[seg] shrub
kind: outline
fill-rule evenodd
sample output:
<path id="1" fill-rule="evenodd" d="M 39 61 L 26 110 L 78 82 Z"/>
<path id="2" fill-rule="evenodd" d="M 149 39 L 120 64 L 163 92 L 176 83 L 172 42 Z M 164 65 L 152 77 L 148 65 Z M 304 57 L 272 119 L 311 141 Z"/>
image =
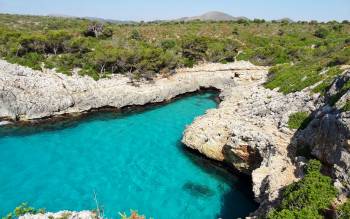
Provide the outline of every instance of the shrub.
<path id="1" fill-rule="evenodd" d="M 350 111 L 350 101 L 346 101 L 345 105 L 342 107 L 342 111 Z"/>
<path id="2" fill-rule="evenodd" d="M 15 208 L 13 212 L 8 213 L 5 217 L 2 217 L 2 219 L 12 219 L 17 218 L 21 216 L 30 213 L 28 214 L 32 214 L 45 213 L 45 209 L 36 209 L 32 207 L 28 206 L 28 204 L 27 203 L 23 203 L 21 204 Z"/>
<path id="3" fill-rule="evenodd" d="M 10 56 L 6 57 L 6 60 L 12 63 L 16 63 L 21 65 L 29 67 L 36 70 L 41 70 L 41 65 L 44 60 L 44 56 L 41 54 L 35 52 L 31 52 L 19 57 L 15 57 L 17 56 L 12 57 Z"/>
<path id="4" fill-rule="evenodd" d="M 221 62 L 223 63 L 230 62 L 234 61 L 234 59 L 238 51 L 238 47 L 239 47 L 235 41 L 229 40 L 213 40 L 208 43 L 208 47 L 206 53 L 206 60 L 210 62 Z"/>
<path id="5" fill-rule="evenodd" d="M 124 213 L 119 213 L 119 214 L 121 218 L 122 219 L 145 219 L 145 216 L 141 215 L 139 215 L 137 211 L 131 211 L 131 215 L 129 216 L 128 216 Z"/>
<path id="6" fill-rule="evenodd" d="M 113 34 L 113 32 L 111 28 L 105 26 L 104 24 L 96 22 L 94 22 L 90 24 L 89 25 L 85 31 L 83 32 L 84 36 L 89 37 L 101 38 L 105 39 L 111 37 Z"/>
<path id="7" fill-rule="evenodd" d="M 281 205 L 279 206 L 268 214 L 267 218 L 272 219 L 295 219 L 306 218 L 304 219 L 313 218 L 324 218 L 323 214 L 326 209 L 331 206 L 331 201 L 336 197 L 337 192 L 333 185 L 330 177 L 322 175 L 320 171 L 321 169 L 321 163 L 317 160 L 310 160 L 307 166 L 305 178 L 286 187 L 286 188 L 283 192 L 282 197 L 283 199 Z"/>
<path id="8" fill-rule="evenodd" d="M 132 31 L 130 35 L 130 39 L 135 40 L 141 40 L 142 38 L 142 37 L 139 31 L 135 29 L 133 30 Z"/>
<path id="9" fill-rule="evenodd" d="M 166 40 L 161 41 L 161 47 L 165 50 L 173 49 L 176 45 L 176 42 L 177 41 L 168 39 Z"/>
<path id="10" fill-rule="evenodd" d="M 350 217 L 350 202 L 348 199 L 348 201 L 337 209 L 337 215 L 338 217 L 336 218 L 341 219 L 349 219 Z"/>
<path id="11" fill-rule="evenodd" d="M 48 41 L 46 46 L 48 51 L 55 54 L 55 55 L 60 52 L 63 52 L 65 48 L 65 43 L 72 37 L 65 31 L 49 31 L 47 35 L 48 35 Z"/>
<path id="12" fill-rule="evenodd" d="M 181 45 L 182 49 L 182 53 L 183 57 L 193 61 L 196 61 L 203 60 L 203 59 L 208 48 L 207 42 L 206 38 L 202 37 L 193 36 L 189 36 L 182 40 Z"/>
<path id="13" fill-rule="evenodd" d="M 322 27 L 318 28 L 314 33 L 314 37 L 315 36 L 319 38 L 326 38 L 329 33 L 329 32 L 326 28 Z"/>
<path id="14" fill-rule="evenodd" d="M 308 112 L 296 112 L 298 113 L 294 113 L 289 116 L 288 127 L 291 129 L 305 129 L 310 121 L 309 115 L 310 116 Z"/>

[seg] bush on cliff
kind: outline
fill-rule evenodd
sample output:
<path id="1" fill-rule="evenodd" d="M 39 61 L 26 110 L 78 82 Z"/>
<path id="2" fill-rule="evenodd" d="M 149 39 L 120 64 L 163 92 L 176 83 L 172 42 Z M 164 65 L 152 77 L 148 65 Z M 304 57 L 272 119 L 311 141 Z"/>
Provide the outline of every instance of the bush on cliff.
<path id="1" fill-rule="evenodd" d="M 131 211 L 131 212 L 130 216 L 129 216 L 124 213 L 119 213 L 119 214 L 121 218 L 122 219 L 146 219 L 146 217 L 142 215 L 139 215 L 137 211 Z"/>
<path id="2" fill-rule="evenodd" d="M 288 127 L 291 129 L 305 129 L 306 127 L 310 121 L 309 115 L 310 116 L 308 112 L 296 112 L 298 113 L 294 113 L 289 116 Z"/>
<path id="3" fill-rule="evenodd" d="M 290 185 L 283 191 L 281 205 L 274 209 L 270 212 L 267 217 L 269 219 L 299 219 L 303 218 L 307 219 L 316 218 L 323 218 L 324 211 L 329 208 L 332 200 L 336 197 L 337 192 L 333 185 L 330 177 L 326 176 L 321 173 L 321 163 L 317 160 L 310 160 L 308 164 L 306 169 L 306 173 L 305 177 L 301 180 Z"/>
<path id="4" fill-rule="evenodd" d="M 14 211 L 9 213 L 5 216 L 1 218 L 4 219 L 9 219 L 18 218 L 20 216 L 27 214 L 27 213 L 32 214 L 45 213 L 45 209 L 36 209 L 32 207 L 30 207 L 27 203 L 23 203 L 21 204 L 13 210 Z"/>
<path id="5" fill-rule="evenodd" d="M 347 202 L 339 207 L 338 206 L 337 213 L 338 219 L 349 219 L 350 217 L 350 201 L 348 200 Z"/>

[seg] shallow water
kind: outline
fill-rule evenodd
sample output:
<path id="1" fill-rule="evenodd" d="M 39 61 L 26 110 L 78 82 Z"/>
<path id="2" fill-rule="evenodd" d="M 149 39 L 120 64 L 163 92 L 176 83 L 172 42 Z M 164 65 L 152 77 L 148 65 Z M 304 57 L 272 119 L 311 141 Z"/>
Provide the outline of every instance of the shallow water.
<path id="1" fill-rule="evenodd" d="M 207 109 L 216 107 L 213 92 L 185 97 L 166 105 L 149 109 L 142 112 L 119 115 L 112 113 L 101 113 L 82 120 L 63 124 L 58 123 L 53 127 L 33 127 L 10 131 L 0 130 L 0 215 L 4 215 L 23 202 L 28 202 L 31 206 L 45 208 L 49 211 L 95 209 L 94 193 L 96 193 L 99 204 L 104 207 L 105 216 L 116 218 L 119 212 L 128 212 L 134 208 L 141 213 L 156 219 L 188 218 L 195 219 L 233 218 L 245 216 L 256 207 L 249 192 L 250 186 L 248 180 L 238 178 L 204 158 L 185 149 L 180 141 L 185 127 L 191 123 L 195 117 L 204 114 Z"/>

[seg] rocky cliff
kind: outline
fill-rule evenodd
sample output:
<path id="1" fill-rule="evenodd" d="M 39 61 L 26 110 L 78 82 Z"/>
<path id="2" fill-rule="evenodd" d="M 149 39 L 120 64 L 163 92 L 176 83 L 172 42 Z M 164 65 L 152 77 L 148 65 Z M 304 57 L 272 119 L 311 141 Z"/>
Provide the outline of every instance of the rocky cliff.
<path id="1" fill-rule="evenodd" d="M 264 77 L 253 82 L 240 81 L 233 87 L 224 91 L 221 96 L 223 100 L 217 109 L 210 110 L 204 115 L 196 119 L 184 132 L 183 143 L 188 146 L 213 159 L 227 162 L 240 171 L 252 176 L 253 186 L 253 190 L 257 201 L 261 203 L 262 207 L 258 210 L 264 212 L 268 211 L 268 206 L 278 198 L 280 190 L 298 179 L 299 173 L 295 160 L 295 155 L 296 147 L 291 141 L 296 130 L 289 129 L 287 123 L 290 114 L 300 111 L 306 111 L 311 112 L 316 109 L 317 95 L 312 96 L 305 92 L 299 92 L 286 95 L 273 90 L 265 89 L 262 85 L 266 78 Z"/>
<path id="2" fill-rule="evenodd" d="M 254 66 L 247 62 L 241 62 L 225 65 L 217 64 L 207 65 L 205 70 L 200 68 L 188 69 L 181 69 L 173 76 L 166 78 L 159 78 L 152 82 L 140 82 L 135 84 L 128 78 L 122 75 L 115 75 L 109 78 L 103 79 L 96 81 L 89 77 L 73 76 L 68 76 L 61 74 L 48 71 L 47 72 L 35 71 L 31 69 L 5 62 L 0 60 L 0 118 L 10 120 L 28 120 L 44 118 L 65 114 L 86 112 L 93 109 L 97 109 L 103 107 L 113 107 L 118 108 L 135 105 L 144 105 L 148 103 L 154 103 L 166 101 L 182 94 L 195 91 L 201 88 L 214 88 L 222 90 L 226 87 L 234 86 L 235 82 L 235 76 L 240 75 L 250 77 L 259 77 L 262 73 L 266 73 L 264 68 Z"/>
<path id="3" fill-rule="evenodd" d="M 306 147 L 307 150 L 311 151 L 312 155 L 316 157 L 330 167 L 336 187 L 341 191 L 341 196 L 348 196 L 350 192 L 350 114 L 349 109 L 345 106 L 350 103 L 350 93 L 349 89 L 350 79 L 350 71 L 346 71 L 343 75 L 337 78 L 333 83 L 329 90 L 325 95 L 324 100 L 325 104 L 315 111 L 313 119 L 305 130 L 301 131 L 296 137 L 299 147 Z"/>

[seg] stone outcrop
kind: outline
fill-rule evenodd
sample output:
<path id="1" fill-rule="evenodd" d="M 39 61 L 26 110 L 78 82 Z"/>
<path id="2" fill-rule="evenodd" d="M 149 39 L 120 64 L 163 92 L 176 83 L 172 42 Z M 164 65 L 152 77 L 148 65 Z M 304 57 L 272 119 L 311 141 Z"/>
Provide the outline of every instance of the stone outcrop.
<path id="1" fill-rule="evenodd" d="M 48 71 L 45 72 L 37 71 L 21 66 L 16 65 L 0 60 L 0 118 L 10 120 L 29 120 L 50 117 L 65 114 L 86 112 L 93 109 L 97 109 L 103 107 L 113 107 L 118 108 L 135 105 L 144 105 L 148 103 L 156 103 L 169 100 L 179 95 L 199 90 L 201 88 L 216 88 L 221 90 L 225 87 L 233 84 L 236 76 L 243 75 L 247 77 L 260 77 L 264 69 L 254 66 L 247 62 L 237 62 L 229 65 L 217 64 L 207 65 L 205 69 L 195 68 L 192 72 L 189 68 L 181 70 L 176 74 L 167 78 L 159 78 L 152 82 L 142 82 L 135 84 L 127 77 L 120 75 L 115 75 L 110 78 L 103 79 L 96 81 L 89 77 L 73 76 L 68 76 L 61 74 Z"/>
<path id="2" fill-rule="evenodd" d="M 349 91 L 345 91 L 344 87 L 346 83 L 350 82 L 350 71 L 348 71 L 336 79 L 329 90 L 326 95 L 326 99 L 328 102 L 317 110 L 313 119 L 305 130 L 301 131 L 296 137 L 299 146 L 308 147 L 312 154 L 326 164 L 328 164 L 331 168 L 336 187 L 341 191 L 343 195 L 350 195 L 350 116 L 350 112 L 342 110 L 347 101 L 350 101 Z M 337 100 L 334 106 L 329 105 L 336 100 Z"/>
<path id="3" fill-rule="evenodd" d="M 19 217 L 19 219 L 99 219 L 99 217 L 94 212 L 90 211 L 73 212 L 71 211 L 61 211 L 59 212 L 53 213 L 47 212 L 49 213 L 39 214 L 26 214 L 22 216 Z"/>
<path id="4" fill-rule="evenodd" d="M 296 112 L 303 111 L 313 112 L 316 109 L 317 95 L 312 96 L 305 92 L 299 92 L 285 95 L 274 90 L 265 89 L 262 85 L 266 78 L 264 77 L 254 81 L 249 81 L 242 79 L 236 79 L 236 86 L 226 89 L 221 96 L 223 100 L 217 109 L 210 110 L 204 115 L 196 119 L 184 132 L 183 143 L 188 146 L 213 159 L 227 162 L 242 172 L 252 175 L 253 185 L 253 190 L 257 201 L 266 207 L 266 203 L 274 202 L 279 196 L 280 189 L 293 182 L 298 179 L 298 170 L 294 163 L 295 151 L 295 146 L 291 141 L 296 130 L 290 130 L 287 126 L 289 115 Z"/>

